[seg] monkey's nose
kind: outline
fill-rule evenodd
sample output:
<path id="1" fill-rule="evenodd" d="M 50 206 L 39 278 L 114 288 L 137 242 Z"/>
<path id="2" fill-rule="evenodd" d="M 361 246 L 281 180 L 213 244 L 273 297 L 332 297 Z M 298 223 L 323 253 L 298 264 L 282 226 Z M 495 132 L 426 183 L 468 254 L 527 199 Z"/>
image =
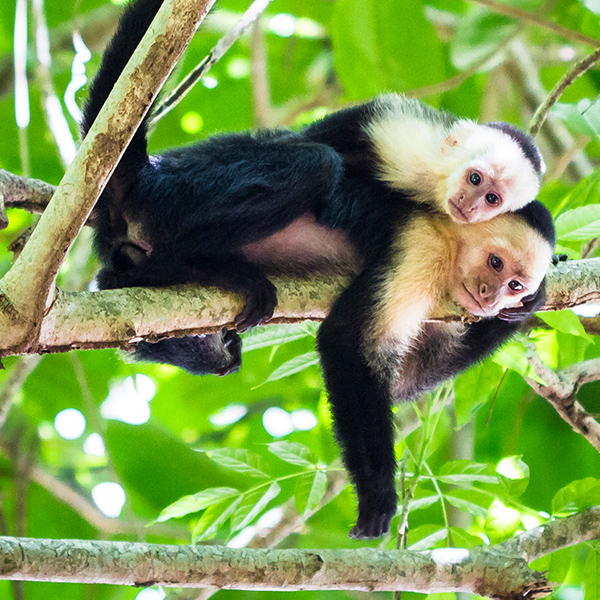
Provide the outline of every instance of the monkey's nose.
<path id="1" fill-rule="evenodd" d="M 493 306 L 496 302 L 496 296 L 495 292 L 494 287 L 484 282 L 481 282 L 479 288 L 479 294 L 482 301 L 488 306 Z"/>

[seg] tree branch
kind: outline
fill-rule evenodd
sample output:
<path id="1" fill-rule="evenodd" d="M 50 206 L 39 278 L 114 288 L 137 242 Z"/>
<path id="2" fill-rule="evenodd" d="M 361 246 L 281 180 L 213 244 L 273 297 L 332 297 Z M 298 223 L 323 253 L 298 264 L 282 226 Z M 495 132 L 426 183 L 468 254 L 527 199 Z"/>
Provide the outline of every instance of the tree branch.
<path id="1" fill-rule="evenodd" d="M 222 546 L 183 546 L 76 540 L 50 540 L 4 537 L 0 538 L 0 579 L 97 583 L 144 586 L 149 585 L 201 588 L 292 590 L 323 589 L 376 591 L 399 590 L 425 593 L 468 592 L 487 597 L 508 599 L 535 598 L 551 593 L 552 586 L 541 573 L 528 568 L 527 563 L 557 550 L 600 538 L 600 507 L 596 506 L 572 516 L 552 521 L 492 547 L 482 546 L 471 549 L 445 548 L 424 552 L 361 548 L 337 550 L 288 550 L 234 549 Z"/>
<path id="2" fill-rule="evenodd" d="M 579 513 L 562 519 L 556 519 L 502 542 L 494 547 L 509 555 L 519 556 L 526 561 L 530 562 L 556 551 L 584 542 L 600 538 L 600 506 L 595 506 Z"/>
<path id="3" fill-rule="evenodd" d="M 66 173 L 51 202 L 43 214 L 29 241 L 13 266 L 0 282 L 0 303 L 7 309 L 0 314 L 0 330 L 11 332 L 12 342 L 24 348 L 30 347 L 40 327 L 55 278 L 67 252 L 87 218 L 119 159 L 153 100 L 158 90 L 182 53 L 198 25 L 212 4 L 214 0 L 166 0 L 120 78 Z M 14 327 L 16 321 L 20 326 Z"/>
<path id="4" fill-rule="evenodd" d="M 551 110 L 564 92 L 572 83 L 600 61 L 600 47 L 593 52 L 576 63 L 569 72 L 566 73 L 558 82 L 551 91 L 544 102 L 537 109 L 533 116 L 529 126 L 529 133 L 532 137 L 536 136 Z"/>
<path id="5" fill-rule="evenodd" d="M 503 4 L 494 0 L 471 0 L 475 3 L 485 7 L 492 12 L 514 18 L 524 23 L 537 26 L 553 32 L 569 40 L 576 42 L 581 42 L 596 47 L 600 47 L 600 40 L 583 34 L 578 31 L 567 28 L 544 18 L 535 13 L 528 12 L 509 4 Z"/>
<path id="6" fill-rule="evenodd" d="M 559 372 L 555 372 L 544 364 L 536 353 L 530 351 L 528 357 L 530 363 L 539 377 L 544 381 L 545 385 L 527 378 L 525 378 L 527 382 L 537 394 L 549 401 L 563 419 L 572 427 L 574 431 L 581 435 L 600 453 L 600 423 L 582 407 L 576 399 L 576 393 L 583 384 L 600 379 L 600 359 L 592 359 L 572 366 Z"/>
<path id="7" fill-rule="evenodd" d="M 161 101 L 149 120 L 149 128 L 151 128 L 178 104 L 196 84 L 222 57 L 229 49 L 246 31 L 251 24 L 255 22 L 266 9 L 272 0 L 255 0 L 234 27 L 219 40 L 209 53 L 177 86 L 168 96 Z"/>
<path id="8" fill-rule="evenodd" d="M 19 327 L 18 323 L 5 325 L 0 343 L 0 355 L 64 352 L 72 349 L 111 348 L 131 349 L 131 345 L 143 339 L 155 340 L 165 337 L 216 332 L 223 327 L 232 327 L 234 318 L 242 309 L 242 298 L 232 293 L 190 285 L 181 285 L 168 288 L 134 288 L 107 290 L 96 292 L 67 292 L 57 290 L 54 302 L 48 311 L 35 338 L 26 349 L 12 342 L 9 327 Z M 321 275 L 308 279 L 281 277 L 272 279 L 278 289 L 279 301 L 272 323 L 287 323 L 324 319 L 331 305 L 348 283 L 343 277 Z M 600 258 L 562 263 L 549 272 L 548 277 L 546 310 L 558 310 L 589 302 L 600 302 Z M 461 312 L 449 305 L 447 314 L 434 316 L 432 320 L 455 321 L 462 319 Z"/>

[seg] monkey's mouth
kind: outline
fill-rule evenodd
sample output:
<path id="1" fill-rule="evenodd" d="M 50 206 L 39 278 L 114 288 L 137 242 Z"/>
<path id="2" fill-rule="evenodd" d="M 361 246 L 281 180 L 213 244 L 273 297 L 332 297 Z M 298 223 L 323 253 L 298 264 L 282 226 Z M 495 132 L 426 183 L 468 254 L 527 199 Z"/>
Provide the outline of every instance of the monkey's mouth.
<path id="1" fill-rule="evenodd" d="M 450 212 L 452 218 L 460 222 L 469 222 L 469 219 L 457 204 L 451 200 L 447 203 L 449 204 Z"/>
<path id="2" fill-rule="evenodd" d="M 481 314 L 475 316 L 482 316 L 486 315 L 486 311 L 483 307 L 469 290 L 463 282 L 462 285 L 468 296 L 473 302 L 475 306 L 477 306 L 481 312 Z"/>

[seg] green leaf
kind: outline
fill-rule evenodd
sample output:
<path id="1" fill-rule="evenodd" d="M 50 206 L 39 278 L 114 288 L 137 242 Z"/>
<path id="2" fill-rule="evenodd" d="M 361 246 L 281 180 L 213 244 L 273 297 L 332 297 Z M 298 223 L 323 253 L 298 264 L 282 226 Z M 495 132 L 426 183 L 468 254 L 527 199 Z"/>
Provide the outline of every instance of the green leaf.
<path id="1" fill-rule="evenodd" d="M 285 363 L 273 371 L 263 383 L 271 382 L 285 378 L 295 374 L 315 365 L 319 364 L 319 354 L 315 351 L 310 351 L 306 353 L 295 357 Z"/>
<path id="2" fill-rule="evenodd" d="M 315 510 L 325 494 L 327 487 L 327 477 L 325 473 L 321 471 L 313 471 L 315 472 L 305 474 L 299 477 L 296 483 L 295 492 L 295 504 L 296 508 L 301 515 L 311 512 Z"/>
<path id="3" fill-rule="evenodd" d="M 499 480 L 510 496 L 517 497 L 523 494 L 527 487 L 529 482 L 530 473 L 528 465 L 522 461 L 520 456 L 511 456 L 500 461 L 497 467 L 497 471 Z"/>
<path id="4" fill-rule="evenodd" d="M 584 568 L 583 579 L 585 590 L 585 600 L 600 600 L 600 552 L 591 550 L 587 557 Z"/>
<path id="5" fill-rule="evenodd" d="M 469 501 L 462 498 L 457 497 L 452 494 L 447 494 L 445 497 L 446 501 L 453 506 L 466 513 L 484 519 L 487 517 L 488 510 L 474 503 Z"/>
<path id="6" fill-rule="evenodd" d="M 244 352 L 248 352 L 262 348 L 276 346 L 284 344 L 308 337 L 315 337 L 318 330 L 319 324 L 315 322 L 307 321 L 308 322 L 293 324 L 282 324 L 258 327 L 251 330 L 243 335 L 243 348 Z"/>
<path id="7" fill-rule="evenodd" d="M 538 317 L 554 329 L 564 333 L 581 337 L 591 342 L 594 340 L 586 333 L 577 315 L 572 310 L 568 309 L 566 310 L 551 312 L 541 312 Z"/>
<path id="8" fill-rule="evenodd" d="M 270 452 L 279 458 L 291 464 L 297 465 L 314 469 L 316 466 L 317 460 L 307 447 L 302 444 L 294 442 L 281 441 L 279 442 L 274 442 L 267 445 Z"/>
<path id="9" fill-rule="evenodd" d="M 508 369 L 515 371 L 524 377 L 529 369 L 529 364 L 521 346 L 513 343 L 503 347 L 494 353 L 492 360 L 496 363 Z"/>
<path id="10" fill-rule="evenodd" d="M 591 137 L 595 137 L 597 133 L 591 123 L 584 116 L 581 109 L 576 104 L 557 103 L 552 110 L 552 114 L 566 123 L 570 129 L 577 133 Z"/>
<path id="11" fill-rule="evenodd" d="M 557 234 L 557 239 L 565 241 L 586 241 L 600 236 L 600 205 L 588 205 L 570 210 L 562 214 L 556 219 L 555 223 Z"/>
<path id="12" fill-rule="evenodd" d="M 446 65 L 442 46 L 434 28 L 424 15 L 422 3 L 418 0 L 336 0 L 331 34 L 336 70 L 348 95 L 354 99 L 366 99 L 385 91 L 403 91 L 441 81 L 446 77 Z M 401 36 L 390 23 L 410 23 L 410 27 L 404 27 Z"/>
<path id="13" fill-rule="evenodd" d="M 574 481 L 564 487 L 556 493 L 552 501 L 552 511 L 554 515 L 564 515 L 578 512 L 586 508 L 600 504 L 600 479 L 590 477 L 580 480 Z"/>
<path id="14" fill-rule="evenodd" d="M 430 549 L 443 540 L 447 537 L 447 529 L 438 529 L 430 534 L 423 537 L 418 541 L 409 545 L 408 549 L 415 551 L 421 551 Z M 418 528 L 416 532 L 416 536 L 418 536 L 422 528 Z M 429 527 L 428 525 L 423 527 Z"/>
<path id="15" fill-rule="evenodd" d="M 244 494 L 240 503 L 234 513 L 231 519 L 231 524 L 232 532 L 238 531 L 251 524 L 254 519 L 261 513 L 271 500 L 278 496 L 281 490 L 280 486 L 277 482 L 273 482 L 269 487 L 266 492 L 261 489 L 248 492 Z"/>
<path id="16" fill-rule="evenodd" d="M 510 537 L 515 533 L 521 522 L 520 513 L 516 510 L 506 506 L 501 502 L 496 500 L 489 509 L 484 526 L 484 530 L 492 542 L 495 543 Z"/>
<path id="17" fill-rule="evenodd" d="M 209 488 L 193 495 L 185 496 L 164 509 L 155 521 L 162 522 L 170 519 L 180 517 L 192 513 L 197 512 L 224 500 L 240 494 L 238 489 L 226 487 L 221 487 L 217 488 Z"/>
<path id="18" fill-rule="evenodd" d="M 416 510 L 427 508 L 431 506 L 440 500 L 439 495 L 431 495 L 420 498 L 413 499 L 409 504 L 409 512 Z"/>
<path id="19" fill-rule="evenodd" d="M 449 462 L 443 465 L 437 478 L 438 481 L 449 483 L 461 484 L 477 482 L 491 484 L 498 484 L 497 474 L 496 476 L 495 468 L 491 465 L 463 459 Z"/>
<path id="20" fill-rule="evenodd" d="M 220 528 L 235 511 L 243 499 L 241 495 L 237 498 L 227 500 L 211 506 L 205 511 L 193 530 L 192 537 L 192 542 L 195 543 L 214 537 Z"/>
<path id="21" fill-rule="evenodd" d="M 455 547 L 460 548 L 464 548 L 471 549 L 484 544 L 484 542 L 481 537 L 470 534 L 463 529 L 456 527 L 451 527 L 452 540 Z"/>
<path id="22" fill-rule="evenodd" d="M 454 386 L 455 392 L 454 410 L 456 415 L 457 427 L 461 427 L 472 420 L 473 414 L 477 411 L 479 407 L 486 403 L 497 388 L 503 373 L 501 366 L 491 360 L 476 366 L 470 369 L 457 378 Z"/>
<path id="23" fill-rule="evenodd" d="M 261 457 L 245 449 L 227 448 L 223 448 L 205 452 L 209 457 L 218 464 L 224 467 L 251 477 L 264 478 L 270 477 L 265 471 L 266 467 L 262 461 Z"/>
<path id="24" fill-rule="evenodd" d="M 597 204 L 600 200 L 600 170 L 596 169 L 592 174 L 584 178 L 569 192 L 555 210 L 553 214 L 558 215 L 567 208 L 572 209 L 583 206 Z"/>

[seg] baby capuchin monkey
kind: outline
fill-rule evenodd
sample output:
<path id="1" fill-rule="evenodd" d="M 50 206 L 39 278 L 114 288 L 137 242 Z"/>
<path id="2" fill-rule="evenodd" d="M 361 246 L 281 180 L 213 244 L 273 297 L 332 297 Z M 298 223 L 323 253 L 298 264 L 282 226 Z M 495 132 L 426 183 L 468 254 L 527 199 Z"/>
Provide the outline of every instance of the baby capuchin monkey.
<path id="1" fill-rule="evenodd" d="M 140 359 L 177 365 L 195 374 L 235 372 L 241 361 L 239 332 L 269 320 L 277 303 L 276 289 L 268 278 L 273 272 L 304 273 L 323 271 L 350 274 L 351 280 L 321 326 L 317 341 L 337 437 L 358 495 L 359 516 L 350 536 L 369 539 L 386 533 L 396 509 L 394 438 L 391 408 L 393 402 L 412 399 L 487 356 L 518 330 L 519 322 L 543 302 L 543 281 L 554 247 L 554 231 L 550 214 L 535 198 L 542 170 L 540 154 L 527 136 L 506 124 L 477 125 L 396 96 L 387 97 L 337 113 L 299 132 L 280 130 L 221 135 L 153 157 L 148 156 L 145 120 L 126 151 L 95 208 L 95 247 L 103 266 L 98 277 L 100 289 L 190 283 L 216 286 L 242 294 L 245 302 L 230 331 L 210 336 L 192 336 L 138 344 L 136 354 Z M 126 7 L 118 29 L 105 52 L 85 105 L 82 131 L 85 136 L 127 62 L 161 5 L 163 0 L 135 0 Z M 430 322 L 451 300 L 482 320 L 471 324 Z"/>
<path id="2" fill-rule="evenodd" d="M 343 156 L 346 170 L 366 172 L 418 202 L 429 204 L 459 223 L 483 221 L 502 213 L 519 209 L 537 196 L 545 166 L 540 153 L 530 136 L 508 123 L 494 122 L 479 124 L 467 119 L 461 119 L 450 113 L 433 109 L 414 99 L 392 94 L 329 115 L 306 128 L 303 133 L 308 139 L 330 145 Z"/>

